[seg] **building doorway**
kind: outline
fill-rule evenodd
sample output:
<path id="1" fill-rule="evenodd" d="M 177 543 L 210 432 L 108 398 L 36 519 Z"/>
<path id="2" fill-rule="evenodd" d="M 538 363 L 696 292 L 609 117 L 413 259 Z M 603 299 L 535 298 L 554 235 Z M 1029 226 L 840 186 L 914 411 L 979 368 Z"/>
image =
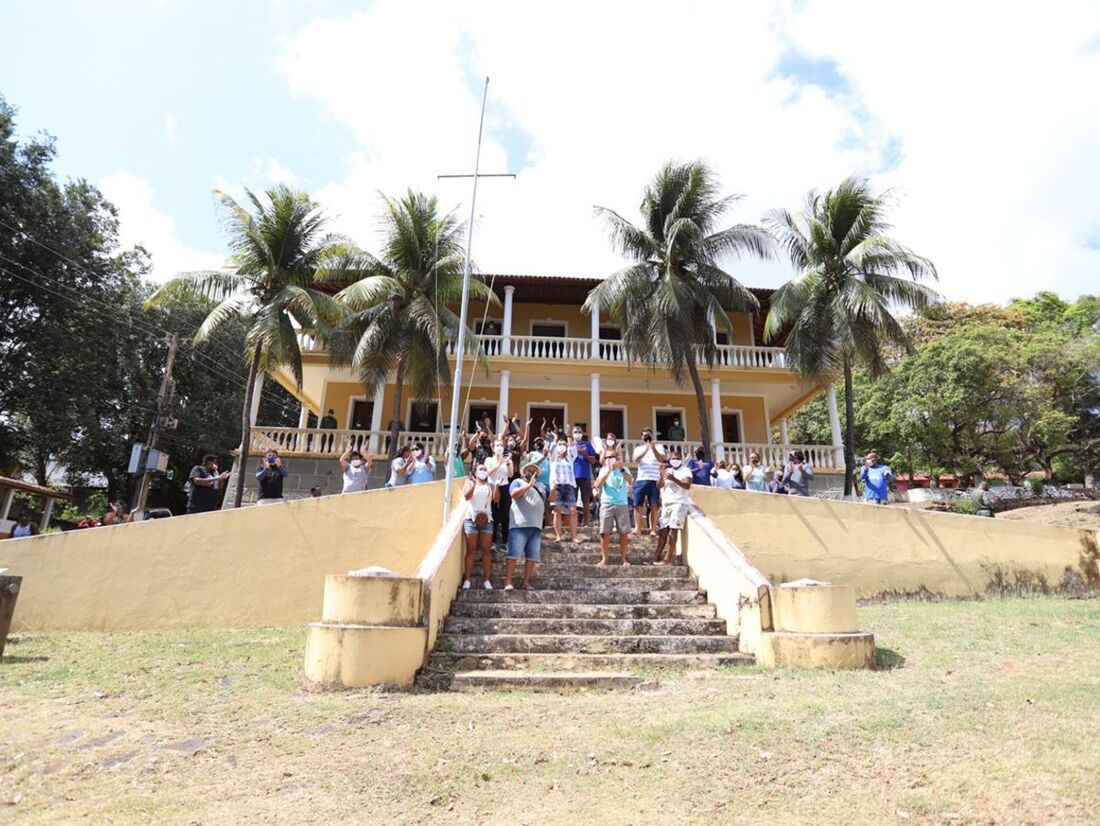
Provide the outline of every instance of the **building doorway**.
<path id="1" fill-rule="evenodd" d="M 410 403 L 409 431 L 419 433 L 435 433 L 438 428 L 438 402 L 415 401 Z"/>
<path id="2" fill-rule="evenodd" d="M 625 410 L 621 407 L 601 407 L 600 412 L 599 432 L 591 435 L 601 440 L 610 432 L 615 434 L 619 439 L 626 438 Z"/>
<path id="3" fill-rule="evenodd" d="M 528 417 L 532 420 L 527 443 L 527 450 L 531 449 L 535 437 L 541 434 L 544 418 L 547 429 L 555 423 L 560 436 L 565 426 L 565 407 L 557 405 L 529 405 L 528 410 Z"/>
<path id="4" fill-rule="evenodd" d="M 654 409 L 654 426 L 655 438 L 662 442 L 674 442 L 685 441 L 687 437 L 686 424 L 683 409 Z"/>
<path id="5" fill-rule="evenodd" d="M 357 430 L 369 430 L 373 419 L 374 401 L 358 400 L 353 402 L 350 424 L 350 429 Z"/>
<path id="6" fill-rule="evenodd" d="M 742 427 L 741 413 L 722 413 L 721 416 L 724 442 L 730 442 L 739 443 L 744 441 Z"/>

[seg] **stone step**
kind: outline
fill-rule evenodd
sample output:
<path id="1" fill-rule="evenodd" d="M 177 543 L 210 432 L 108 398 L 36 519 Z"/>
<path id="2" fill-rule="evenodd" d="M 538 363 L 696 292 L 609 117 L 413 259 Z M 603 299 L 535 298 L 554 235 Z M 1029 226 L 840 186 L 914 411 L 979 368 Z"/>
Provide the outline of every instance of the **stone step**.
<path id="1" fill-rule="evenodd" d="M 596 550 L 558 551 L 548 552 L 543 549 L 540 555 L 541 557 L 540 564 L 546 565 L 563 563 L 592 565 L 598 563 L 601 558 L 600 552 Z M 632 546 L 628 553 L 628 559 L 632 564 L 651 565 L 655 563 L 655 549 L 640 550 Z M 619 550 L 614 544 L 609 550 L 608 556 L 609 564 L 620 559 Z"/>
<path id="2" fill-rule="evenodd" d="M 590 577 L 558 577 L 547 571 L 546 575 L 537 572 L 532 580 L 533 589 L 548 591 L 580 590 L 585 591 L 622 591 L 635 593 L 649 591 L 698 589 L 698 581 L 693 577 L 642 577 L 632 578 L 624 576 Z M 471 589 L 481 589 L 481 577 L 475 574 L 471 579 Z M 494 589 L 504 587 L 503 578 L 499 575 L 491 579 Z M 521 583 L 522 576 L 516 576 L 514 585 Z"/>
<path id="3" fill-rule="evenodd" d="M 643 682 L 644 678 L 627 672 L 587 671 L 540 672 L 497 670 L 475 670 L 455 673 L 451 685 L 451 689 L 462 691 L 497 690 L 512 690 L 553 691 L 583 689 L 618 690 L 629 689 Z"/>
<path id="4" fill-rule="evenodd" d="M 499 588 L 489 591 L 479 587 L 459 591 L 455 603 L 523 604 L 618 605 L 622 604 L 639 605 L 706 605 L 706 596 L 704 592 L 684 587 L 665 590 L 634 590 L 626 589 L 612 590 L 596 589 L 544 590 L 536 575 L 535 585 L 540 589 L 527 591 L 519 590 L 505 591 Z M 471 584 L 480 586 L 480 577 Z"/>
<path id="5" fill-rule="evenodd" d="M 580 671 L 601 669 L 654 668 L 712 668 L 731 665 L 752 665 L 756 661 L 752 655 L 736 652 L 713 654 L 591 654 L 568 653 L 564 654 L 526 653 L 485 653 L 475 654 L 437 650 L 430 655 L 427 669 L 440 671 L 455 670 L 455 675 L 471 670 L 515 670 L 538 669 L 550 671 Z"/>
<path id="6" fill-rule="evenodd" d="M 477 602 L 461 600 L 453 603 L 450 616 L 455 617 L 501 618 L 588 619 L 711 619 L 717 616 L 715 605 L 703 604 L 669 605 L 635 604 L 584 604 L 505 602 Z"/>
<path id="7" fill-rule="evenodd" d="M 679 635 L 653 636 L 577 635 L 548 634 L 542 635 L 512 634 L 456 634 L 444 633 L 437 637 L 436 650 L 473 654 L 492 653 L 575 653 L 608 654 L 614 653 L 643 654 L 665 653 L 670 654 L 730 653 L 737 652 L 737 638 L 730 636 L 683 636 Z"/>
<path id="8" fill-rule="evenodd" d="M 686 566 L 629 565 L 624 567 L 616 560 L 609 560 L 607 565 L 565 563 L 561 562 L 546 564 L 536 570 L 536 576 L 560 578 L 612 578 L 653 579 L 665 577 L 687 577 L 691 574 Z M 493 561 L 493 576 L 502 575 L 504 568 L 504 562 Z M 516 571 L 521 572 L 520 566 L 517 561 Z"/>
<path id="9" fill-rule="evenodd" d="M 487 618 L 450 616 L 445 620 L 443 632 L 448 634 L 467 635 L 569 635 L 596 636 L 607 635 L 658 636 L 705 636 L 726 635 L 726 621 L 718 619 L 666 619 L 514 618 Z"/>

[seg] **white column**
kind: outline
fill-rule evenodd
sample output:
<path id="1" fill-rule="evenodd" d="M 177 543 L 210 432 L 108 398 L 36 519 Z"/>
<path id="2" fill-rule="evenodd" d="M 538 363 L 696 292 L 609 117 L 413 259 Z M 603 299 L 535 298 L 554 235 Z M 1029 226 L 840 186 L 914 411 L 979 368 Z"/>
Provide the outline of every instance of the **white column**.
<path id="1" fill-rule="evenodd" d="M 779 420 L 780 434 L 780 438 L 781 444 L 785 445 L 789 444 L 789 440 L 787 424 L 787 418 L 785 417 Z"/>
<path id="2" fill-rule="evenodd" d="M 385 382 L 380 382 L 376 387 L 373 400 L 372 413 L 370 427 L 372 433 L 369 450 L 373 453 L 381 453 L 382 437 L 380 431 L 382 426 L 383 404 L 385 389 Z"/>
<path id="3" fill-rule="evenodd" d="M 721 412 L 720 380 L 716 378 L 711 378 L 711 424 L 712 438 L 716 445 L 714 453 L 716 459 L 724 459 L 725 455 L 724 446 L 724 435 Z"/>
<path id="4" fill-rule="evenodd" d="M 592 311 L 590 315 L 591 325 L 590 331 L 591 341 L 591 351 L 590 358 L 595 359 L 600 358 L 600 312 L 598 302 L 593 301 Z M 598 419 L 593 426 L 598 427 Z M 597 378 L 597 388 L 598 386 L 598 376 Z M 590 435 L 596 435 L 594 432 Z"/>
<path id="5" fill-rule="evenodd" d="M 835 385 L 831 383 L 826 388 L 827 403 L 832 441 L 834 449 L 836 467 L 844 467 L 843 444 Z"/>
<path id="6" fill-rule="evenodd" d="M 593 372 L 590 378 L 590 420 L 588 430 L 589 437 L 598 444 L 601 441 L 602 433 L 600 433 L 600 374 Z"/>
<path id="7" fill-rule="evenodd" d="M 309 413 L 310 413 L 308 405 L 302 402 L 299 420 L 299 429 L 304 429 L 308 428 Z"/>
<path id="8" fill-rule="evenodd" d="M 513 307 L 513 298 L 515 287 L 511 285 L 504 286 L 504 302 L 502 332 L 501 351 L 501 355 L 508 355 L 511 351 L 512 319 Z"/>
<path id="9" fill-rule="evenodd" d="M 3 501 L 2 510 L 0 510 L 0 524 L 6 520 L 7 520 L 12 506 L 15 489 L 13 488 L 8 488 L 4 494 Z"/>
<path id="10" fill-rule="evenodd" d="M 47 498 L 44 506 L 42 520 L 39 528 L 44 533 L 49 526 L 55 499 Z"/>
<path id="11" fill-rule="evenodd" d="M 500 387 L 498 403 L 497 421 L 493 423 L 494 428 L 494 432 L 500 432 L 500 424 L 503 417 L 510 415 L 509 404 L 510 370 L 502 370 L 500 378 Z"/>
<path id="12" fill-rule="evenodd" d="M 255 426 L 257 421 L 258 414 L 262 396 L 265 374 L 261 372 L 257 377 L 255 381 L 250 412 L 250 422 L 251 426 Z"/>

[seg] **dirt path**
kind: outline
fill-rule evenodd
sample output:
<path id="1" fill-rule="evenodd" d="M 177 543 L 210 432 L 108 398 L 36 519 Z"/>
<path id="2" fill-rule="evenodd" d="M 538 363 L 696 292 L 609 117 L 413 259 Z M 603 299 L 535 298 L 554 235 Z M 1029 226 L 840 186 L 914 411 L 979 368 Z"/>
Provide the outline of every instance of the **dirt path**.
<path id="1" fill-rule="evenodd" d="M 1077 501 L 1029 507 L 1022 507 L 999 513 L 996 518 L 1060 526 L 1100 530 L 1100 502 L 1090 501 Z"/>

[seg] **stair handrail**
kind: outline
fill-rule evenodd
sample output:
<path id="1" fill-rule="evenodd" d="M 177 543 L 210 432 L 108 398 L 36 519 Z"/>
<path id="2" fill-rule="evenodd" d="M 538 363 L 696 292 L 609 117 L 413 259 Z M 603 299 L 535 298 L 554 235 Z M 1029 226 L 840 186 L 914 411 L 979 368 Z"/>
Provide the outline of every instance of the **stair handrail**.
<path id="1" fill-rule="evenodd" d="M 425 664 L 432 650 L 445 617 L 439 617 L 438 627 L 433 627 L 432 618 L 432 597 L 438 576 L 449 553 L 453 548 L 455 543 L 461 536 L 466 513 L 465 507 L 454 507 L 446 523 L 441 527 L 413 576 L 422 580 L 421 625 L 427 628 L 424 657 Z"/>

